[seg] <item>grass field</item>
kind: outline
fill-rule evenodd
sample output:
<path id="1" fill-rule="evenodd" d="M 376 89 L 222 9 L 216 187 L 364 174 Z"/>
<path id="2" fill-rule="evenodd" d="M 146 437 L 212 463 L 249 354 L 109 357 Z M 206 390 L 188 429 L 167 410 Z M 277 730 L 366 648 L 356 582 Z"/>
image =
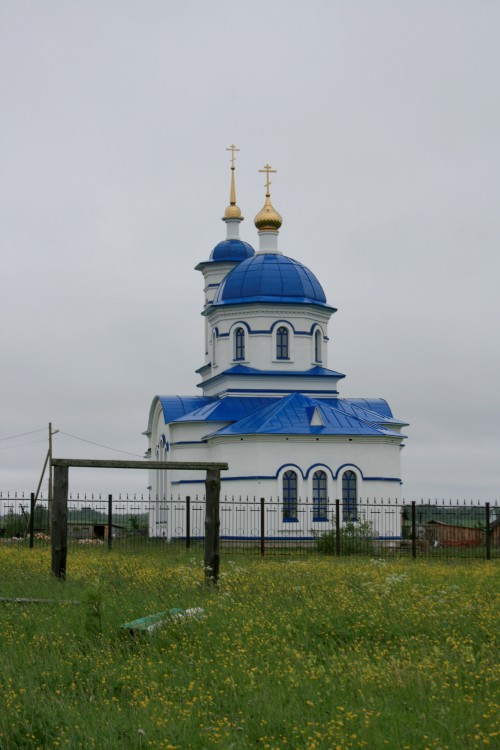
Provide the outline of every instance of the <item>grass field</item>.
<path id="1" fill-rule="evenodd" d="M 70 550 L 67 581 L 63 584 L 49 578 L 49 550 L 0 548 L 0 597 L 51 597 L 53 604 L 0 603 L 0 750 L 61 748 L 264 749 L 297 749 L 393 748 L 399 750 L 500 748 L 498 660 L 498 563 L 397 561 L 322 558 L 266 560 L 223 557 L 221 582 L 217 589 L 204 585 L 200 559 L 183 553 L 176 558 L 156 552 L 125 553 L 98 549 Z M 153 634 L 132 637 L 120 624 L 173 607 L 204 609 L 200 617 L 174 619 Z"/>

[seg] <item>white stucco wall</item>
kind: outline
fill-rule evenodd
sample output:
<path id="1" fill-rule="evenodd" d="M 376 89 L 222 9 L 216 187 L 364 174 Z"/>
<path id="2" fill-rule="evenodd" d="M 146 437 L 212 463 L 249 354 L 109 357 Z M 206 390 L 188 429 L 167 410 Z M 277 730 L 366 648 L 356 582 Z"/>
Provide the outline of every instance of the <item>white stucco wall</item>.
<path id="1" fill-rule="evenodd" d="M 204 375 L 206 379 L 239 363 L 261 370 L 287 370 L 305 371 L 318 364 L 328 368 L 328 322 L 332 312 L 312 305 L 285 306 L 281 307 L 260 305 L 252 306 L 229 305 L 221 307 L 208 307 L 206 314 L 211 345 L 216 330 L 216 357 L 209 372 Z M 281 325 L 289 329 L 289 359 L 276 359 L 276 332 Z M 234 333 L 239 326 L 245 331 L 245 360 L 235 361 Z M 316 328 L 322 332 L 323 343 L 321 361 L 315 360 L 314 335 Z"/>

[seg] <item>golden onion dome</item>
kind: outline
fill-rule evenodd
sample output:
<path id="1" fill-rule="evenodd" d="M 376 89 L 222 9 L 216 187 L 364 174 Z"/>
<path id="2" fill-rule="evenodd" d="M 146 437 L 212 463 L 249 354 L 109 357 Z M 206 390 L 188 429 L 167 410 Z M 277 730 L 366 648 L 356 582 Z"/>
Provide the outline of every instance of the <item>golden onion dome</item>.
<path id="1" fill-rule="evenodd" d="M 262 231 L 271 230 L 278 231 L 282 224 L 282 217 L 273 207 L 270 200 L 270 194 L 267 192 L 264 206 L 261 210 L 255 217 L 254 221 L 256 228 Z"/>
<path id="2" fill-rule="evenodd" d="M 224 219 L 242 219 L 241 210 L 236 204 L 231 202 L 227 207 L 224 214 Z"/>

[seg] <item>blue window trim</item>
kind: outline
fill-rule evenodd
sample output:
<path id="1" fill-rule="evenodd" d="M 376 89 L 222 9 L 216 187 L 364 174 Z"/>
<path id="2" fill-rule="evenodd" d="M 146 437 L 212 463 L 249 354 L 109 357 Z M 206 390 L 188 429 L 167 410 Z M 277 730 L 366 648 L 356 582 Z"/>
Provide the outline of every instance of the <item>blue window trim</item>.
<path id="1" fill-rule="evenodd" d="M 262 333 L 268 333 L 266 332 L 272 333 L 276 327 L 286 327 L 290 329 L 294 334 L 297 333 L 294 326 L 292 322 L 286 319 L 280 319 L 273 322 L 273 323 L 268 331 L 262 331 Z"/>

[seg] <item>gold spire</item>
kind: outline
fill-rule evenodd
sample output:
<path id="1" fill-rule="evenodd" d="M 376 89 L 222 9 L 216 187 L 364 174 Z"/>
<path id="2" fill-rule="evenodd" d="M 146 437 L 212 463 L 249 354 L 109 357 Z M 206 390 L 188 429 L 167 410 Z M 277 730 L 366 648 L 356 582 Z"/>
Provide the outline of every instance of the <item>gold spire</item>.
<path id="1" fill-rule="evenodd" d="M 234 173 L 235 169 L 235 152 L 240 150 L 233 144 L 225 150 L 231 151 L 231 177 L 230 200 L 230 205 L 225 209 L 224 219 L 238 219 L 243 220 L 240 209 L 236 204 L 235 181 Z"/>
<path id="2" fill-rule="evenodd" d="M 276 170 L 272 169 L 270 165 L 266 164 L 262 170 L 258 171 L 266 174 L 266 198 L 264 206 L 254 219 L 255 226 L 261 231 L 278 231 L 282 224 L 282 218 L 272 205 L 270 199 L 270 188 L 271 182 L 269 178 L 270 173 L 276 173 Z"/>

